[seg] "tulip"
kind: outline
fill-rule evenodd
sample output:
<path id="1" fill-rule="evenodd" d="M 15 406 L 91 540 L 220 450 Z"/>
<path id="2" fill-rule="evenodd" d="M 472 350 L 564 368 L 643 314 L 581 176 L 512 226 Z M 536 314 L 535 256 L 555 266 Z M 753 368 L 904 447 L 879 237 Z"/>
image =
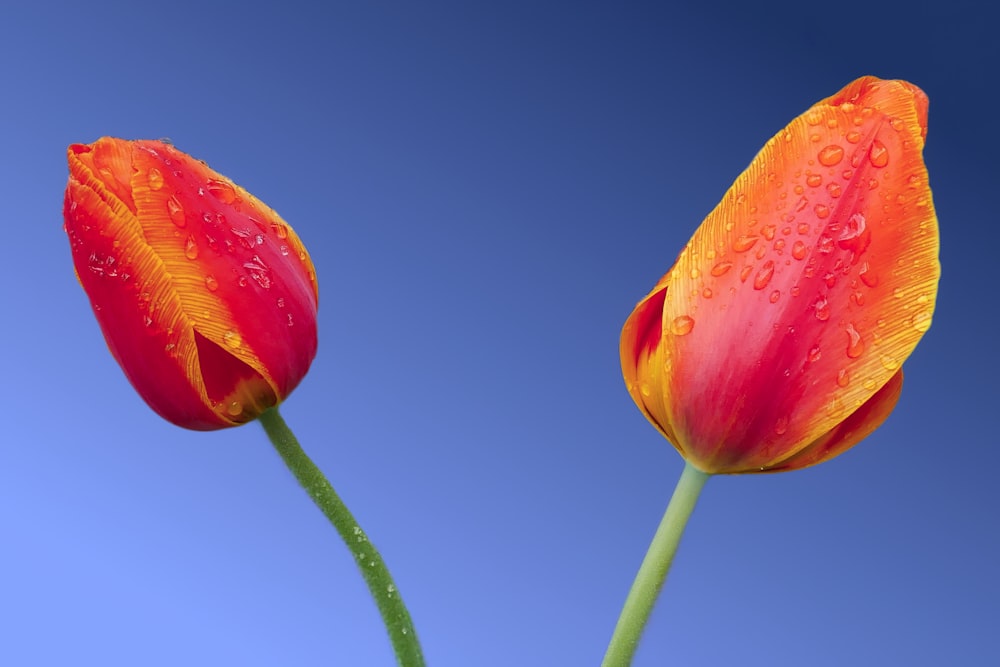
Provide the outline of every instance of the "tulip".
<path id="1" fill-rule="evenodd" d="M 90 145 L 74 144 L 67 149 L 70 174 L 64 202 L 64 218 L 77 276 L 88 296 L 111 352 L 140 396 L 162 417 L 180 426 L 200 431 L 244 424 L 285 399 L 305 375 L 317 351 L 316 317 L 318 294 L 313 265 L 300 239 L 274 211 L 225 177 L 163 141 L 130 141 L 105 137 Z"/>
<path id="2" fill-rule="evenodd" d="M 623 327 L 620 350 L 623 373 L 630 395 L 647 418 L 695 468 L 707 474 L 794 470 L 829 460 L 861 441 L 888 417 L 901 393 L 903 364 L 930 325 L 940 271 L 938 229 L 922 153 L 926 134 L 928 99 L 916 85 L 867 77 L 858 79 L 833 96 L 818 102 L 770 140 L 685 245 L 672 268 L 636 307 Z"/>

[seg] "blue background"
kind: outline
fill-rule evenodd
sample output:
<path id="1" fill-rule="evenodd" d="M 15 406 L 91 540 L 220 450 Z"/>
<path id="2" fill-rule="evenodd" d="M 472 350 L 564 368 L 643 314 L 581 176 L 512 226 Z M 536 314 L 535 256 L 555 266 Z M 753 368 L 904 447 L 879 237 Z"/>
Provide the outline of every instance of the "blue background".
<path id="1" fill-rule="evenodd" d="M 379 546 L 415 619 L 431 666 L 597 665 L 629 586 L 682 467 L 682 460 L 642 417 L 623 388 L 617 353 L 621 323 L 764 142 L 796 115 L 862 74 L 912 80 L 932 99 L 926 156 L 941 226 L 943 278 L 933 326 L 909 361 L 901 403 L 886 424 L 865 443 L 830 463 L 794 474 L 713 478 L 704 491 L 635 665 L 997 665 L 1000 606 L 996 425 L 998 204 L 997 44 L 990 22 L 957 2 L 829 3 L 697 2 L 686 8 L 637 3 L 133 2 L 21 2 L 0 11 L 0 188 L 5 236 L 0 294 L 5 432 L 0 445 L 0 665 L 391 665 L 389 644 L 349 553 L 284 468 L 257 425 L 208 434 L 173 428 L 144 406 L 109 354 L 75 277 L 61 219 L 66 144 L 111 136 L 167 138 L 261 197 L 294 226 L 311 251 L 320 279 L 320 351 L 310 373 L 282 411 Z"/>

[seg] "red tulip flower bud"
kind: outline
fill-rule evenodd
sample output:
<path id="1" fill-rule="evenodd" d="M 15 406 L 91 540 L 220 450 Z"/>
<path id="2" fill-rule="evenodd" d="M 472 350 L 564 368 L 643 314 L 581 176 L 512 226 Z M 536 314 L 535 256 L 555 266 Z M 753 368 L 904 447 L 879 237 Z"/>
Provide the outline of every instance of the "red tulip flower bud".
<path id="1" fill-rule="evenodd" d="M 620 360 L 628 390 L 643 413 L 695 468 L 707 473 L 736 473 L 798 469 L 834 458 L 874 431 L 892 411 L 902 388 L 901 366 L 931 323 L 940 271 L 937 221 L 922 155 L 927 127 L 928 97 L 912 83 L 864 77 L 809 109 L 770 140 L 697 230 L 668 273 L 638 305 L 623 326 Z"/>
<path id="2" fill-rule="evenodd" d="M 138 393 L 159 415 L 179 426 L 203 431 L 244 424 L 285 399 L 304 377 L 316 353 L 318 292 L 313 265 L 299 238 L 275 212 L 233 182 L 164 142 L 103 138 L 90 145 L 74 144 L 68 150 L 70 176 L 65 196 L 64 217 L 77 276 L 87 294 L 111 352 Z"/>

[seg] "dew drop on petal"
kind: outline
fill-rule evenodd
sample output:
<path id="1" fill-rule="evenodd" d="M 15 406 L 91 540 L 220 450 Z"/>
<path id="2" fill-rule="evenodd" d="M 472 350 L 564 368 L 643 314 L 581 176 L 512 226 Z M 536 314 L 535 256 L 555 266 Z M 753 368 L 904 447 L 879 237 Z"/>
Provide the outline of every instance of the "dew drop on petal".
<path id="1" fill-rule="evenodd" d="M 780 290 L 773 290 L 769 296 L 769 302 L 773 304 L 777 302 L 780 298 Z"/>
<path id="2" fill-rule="evenodd" d="M 847 369 L 840 369 L 837 376 L 836 381 L 837 385 L 842 388 L 846 388 L 849 384 L 849 375 Z"/>
<path id="3" fill-rule="evenodd" d="M 828 235 L 823 233 L 818 240 L 817 246 L 817 250 L 820 254 L 827 255 L 834 251 L 834 240 Z"/>
<path id="4" fill-rule="evenodd" d="M 169 216 L 174 225 L 180 228 L 184 228 L 186 225 L 186 218 L 183 208 L 175 196 L 171 196 L 167 201 L 166 204 Z"/>
<path id="5" fill-rule="evenodd" d="M 808 249 L 805 243 L 800 240 L 796 240 L 792 247 L 791 253 L 794 258 L 798 260 L 804 259 L 807 255 Z"/>
<path id="6" fill-rule="evenodd" d="M 898 360 L 894 357 L 890 355 L 883 355 L 879 358 L 881 363 L 886 370 L 893 371 L 897 370 L 899 366 Z"/>
<path id="7" fill-rule="evenodd" d="M 861 139 L 861 135 L 859 132 L 852 130 L 847 133 L 845 137 L 846 140 L 851 143 L 858 143 Z"/>
<path id="8" fill-rule="evenodd" d="M 718 277 L 723 275 L 731 269 L 733 265 L 732 261 L 723 260 L 714 265 L 710 271 L 711 275 L 715 277 Z"/>
<path id="9" fill-rule="evenodd" d="M 682 315 L 673 319 L 670 326 L 670 330 L 673 335 L 680 336 L 684 336 L 691 332 L 694 326 L 694 320 L 690 316 Z"/>
<path id="10" fill-rule="evenodd" d="M 807 358 L 810 363 L 813 363 L 819 360 L 821 356 L 821 351 L 820 346 L 816 345 L 809 349 Z"/>
<path id="11" fill-rule="evenodd" d="M 768 285 L 774 273 L 774 261 L 769 260 L 762 265 L 762 266 L 754 277 L 753 286 L 755 290 L 762 290 Z"/>
<path id="12" fill-rule="evenodd" d="M 847 356 L 850 358 L 855 359 L 861 356 L 865 348 L 863 340 L 861 336 L 852 323 L 849 323 L 846 328 L 846 332 L 848 335 Z"/>
<path id="13" fill-rule="evenodd" d="M 232 417 L 236 417 L 243 413 L 243 409 L 242 404 L 238 401 L 233 400 L 229 403 L 226 408 L 227 413 Z"/>
<path id="14" fill-rule="evenodd" d="M 813 209 L 816 216 L 821 219 L 828 217 L 830 212 L 828 207 L 823 204 L 816 204 Z"/>
<path id="15" fill-rule="evenodd" d="M 233 203 L 236 199 L 236 193 L 234 187 L 228 182 L 216 179 L 210 179 L 206 186 L 208 192 L 221 202 L 227 204 Z"/>
<path id="16" fill-rule="evenodd" d="M 186 240 L 184 252 L 187 259 L 191 260 L 195 260 L 198 256 L 199 251 L 198 246 L 193 236 L 188 236 Z"/>
<path id="17" fill-rule="evenodd" d="M 889 159 L 888 150 L 884 144 L 877 139 L 874 139 L 868 154 L 869 161 L 873 167 L 882 168 L 888 164 Z"/>
<path id="18" fill-rule="evenodd" d="M 163 188 L 164 181 L 162 173 L 156 168 L 152 166 L 147 173 L 148 183 L 151 190 L 157 191 Z"/>
<path id="19" fill-rule="evenodd" d="M 931 314 L 927 311 L 914 315 L 911 321 L 913 328 L 920 332 L 925 332 L 928 330 L 931 323 Z"/>
<path id="20" fill-rule="evenodd" d="M 226 345 L 227 346 L 233 349 L 238 349 L 242 343 L 241 335 L 235 331 L 229 330 L 223 336 L 223 340 Z"/>
<path id="21" fill-rule="evenodd" d="M 859 277 L 866 286 L 873 288 L 878 285 L 879 280 L 877 274 L 870 270 L 867 260 L 862 266 L 859 273 Z"/>
<path id="22" fill-rule="evenodd" d="M 831 167 L 836 165 L 841 162 L 844 156 L 844 150 L 840 145 L 831 144 L 821 149 L 817 156 L 818 161 L 824 166 Z"/>
<path id="23" fill-rule="evenodd" d="M 814 303 L 815 316 L 818 321 L 827 321 L 830 316 L 830 307 L 828 301 L 825 297 L 819 297 Z"/>
<path id="24" fill-rule="evenodd" d="M 759 237 L 755 235 L 744 235 L 739 236 L 733 243 L 733 250 L 738 253 L 750 250 L 756 243 Z"/>

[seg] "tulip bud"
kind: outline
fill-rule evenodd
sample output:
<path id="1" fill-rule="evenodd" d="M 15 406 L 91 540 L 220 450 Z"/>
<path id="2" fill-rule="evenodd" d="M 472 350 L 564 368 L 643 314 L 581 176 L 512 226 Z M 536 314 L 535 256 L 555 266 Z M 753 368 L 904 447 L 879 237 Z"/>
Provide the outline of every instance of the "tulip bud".
<path id="1" fill-rule="evenodd" d="M 197 430 L 211 430 L 246 423 L 285 399 L 304 377 L 316 353 L 318 292 L 313 265 L 299 238 L 276 213 L 240 187 L 193 158 L 160 141 L 129 141 L 105 137 L 90 145 L 74 144 L 67 149 L 70 174 L 64 202 L 64 218 L 77 277 L 87 294 L 111 352 L 138 393 L 158 414 L 176 425 Z"/>
<path id="2" fill-rule="evenodd" d="M 692 465 L 706 473 L 735 473 L 797 469 L 833 458 L 873 432 L 895 407 L 902 385 L 901 366 L 931 323 L 940 272 L 938 228 L 922 154 L 927 124 L 927 96 L 911 83 L 863 77 L 808 110 L 770 140 L 697 230 L 668 273 L 637 306 L 622 328 L 621 361 L 627 389 L 643 413 Z"/>

